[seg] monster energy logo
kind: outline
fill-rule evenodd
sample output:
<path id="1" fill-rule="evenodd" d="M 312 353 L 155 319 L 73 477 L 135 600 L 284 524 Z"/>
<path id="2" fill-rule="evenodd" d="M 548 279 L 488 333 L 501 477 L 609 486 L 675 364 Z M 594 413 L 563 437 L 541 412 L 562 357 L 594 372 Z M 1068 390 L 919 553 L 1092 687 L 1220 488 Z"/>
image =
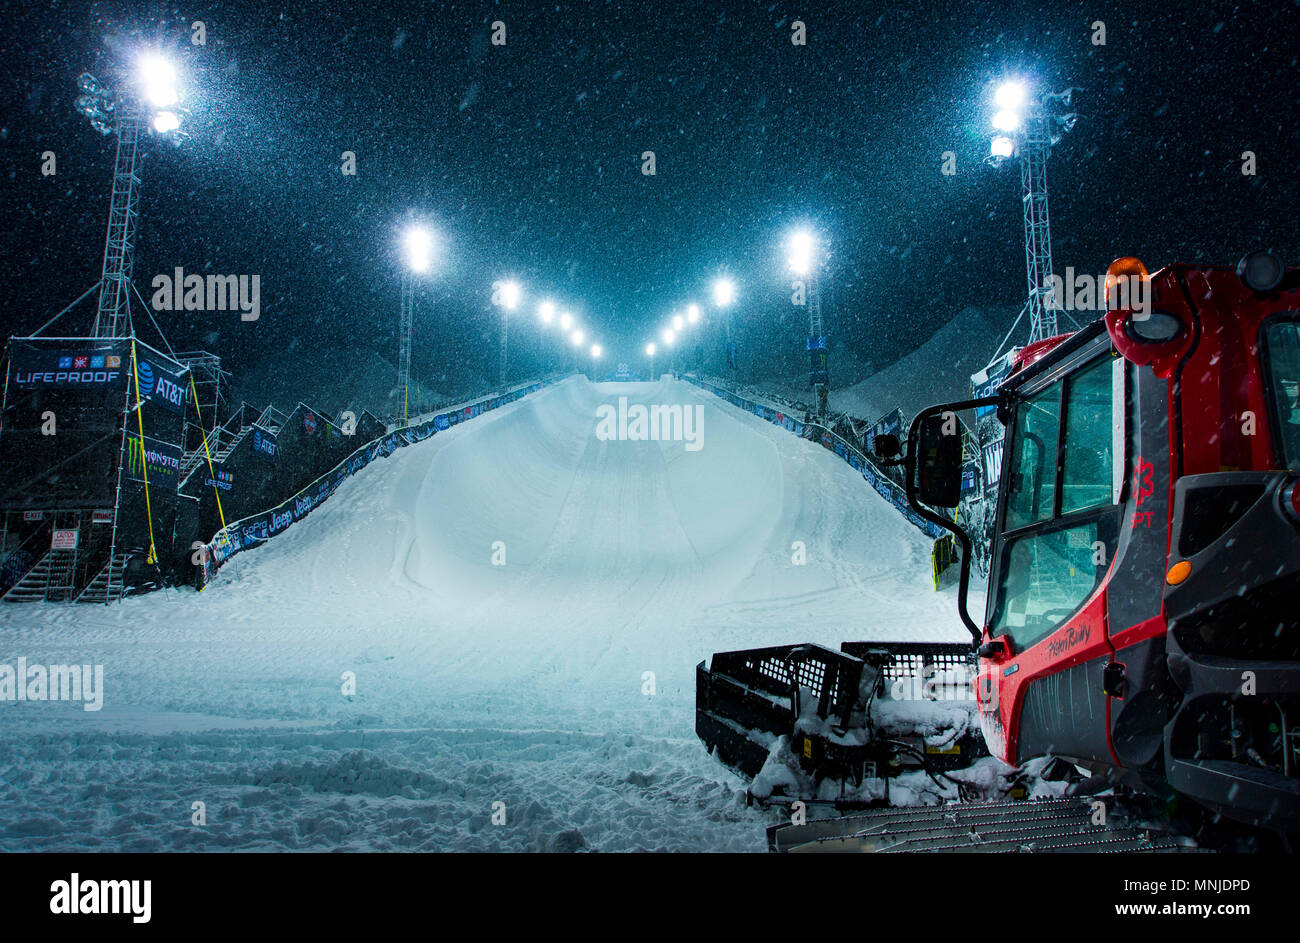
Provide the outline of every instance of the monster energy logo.
<path id="1" fill-rule="evenodd" d="M 126 470 L 130 478 L 143 481 L 146 470 L 149 474 L 162 478 L 170 478 L 178 472 L 180 463 L 179 458 L 167 445 L 148 438 L 141 439 L 139 436 L 127 438 Z"/>

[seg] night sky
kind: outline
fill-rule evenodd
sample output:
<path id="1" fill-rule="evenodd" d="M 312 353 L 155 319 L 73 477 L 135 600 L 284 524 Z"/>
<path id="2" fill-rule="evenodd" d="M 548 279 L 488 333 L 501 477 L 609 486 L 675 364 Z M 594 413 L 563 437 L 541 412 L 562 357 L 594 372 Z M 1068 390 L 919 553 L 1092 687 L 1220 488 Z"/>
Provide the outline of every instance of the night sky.
<path id="1" fill-rule="evenodd" d="M 1054 150 L 1049 167 L 1055 265 L 1100 273 L 1114 256 L 1136 253 L 1153 268 L 1173 260 L 1233 263 L 1247 250 L 1268 245 L 1300 263 L 1297 217 L 1297 55 L 1300 9 L 1294 1 L 1263 4 L 965 3 L 594 3 L 253 4 L 55 4 L 6 11 L 3 26 L 3 226 L 0 277 L 5 333 L 29 333 L 99 278 L 113 146 L 72 109 L 79 71 L 117 82 L 144 46 L 172 54 L 181 73 L 191 139 L 180 148 L 151 142 L 145 161 L 135 283 L 148 298 L 151 277 L 181 264 L 188 272 L 261 275 L 262 319 L 250 326 L 232 312 L 158 315 L 174 346 L 211 348 L 236 370 L 283 350 L 286 370 L 313 350 L 364 345 L 395 359 L 401 224 L 418 214 L 442 233 L 442 261 L 420 299 L 414 372 L 443 388 L 495 375 L 496 312 L 488 302 L 492 279 L 509 276 L 573 309 L 607 350 L 607 362 L 634 360 L 677 305 L 708 298 L 708 282 L 724 267 L 740 285 L 735 317 L 743 360 L 755 371 L 800 372 L 805 324 L 789 302 L 781 242 L 793 224 L 808 223 L 828 241 L 824 310 L 833 342 L 878 365 L 913 348 L 966 305 L 1019 307 L 1025 290 L 1018 172 L 986 167 L 992 88 L 1003 78 L 1021 76 L 1046 89 L 1077 88 L 1078 127 Z M 536 347 L 531 305 L 511 344 L 522 361 Z M 68 334 L 88 331 L 93 303 L 69 314 Z M 790 44 L 793 19 L 807 23 L 808 46 Z M 507 23 L 507 45 L 489 44 L 491 21 Z M 357 153 L 358 176 L 340 174 L 343 150 Z M 58 174 L 41 176 L 40 153 L 56 152 Z M 190 45 L 192 21 L 207 24 L 207 46 Z M 1257 153 L 1257 176 L 1241 175 L 1242 151 Z M 658 174 L 642 176 L 640 153 L 654 150 Z M 1091 45 L 1093 21 L 1105 21 L 1107 45 Z M 956 153 L 957 175 L 941 175 L 942 153 Z"/>

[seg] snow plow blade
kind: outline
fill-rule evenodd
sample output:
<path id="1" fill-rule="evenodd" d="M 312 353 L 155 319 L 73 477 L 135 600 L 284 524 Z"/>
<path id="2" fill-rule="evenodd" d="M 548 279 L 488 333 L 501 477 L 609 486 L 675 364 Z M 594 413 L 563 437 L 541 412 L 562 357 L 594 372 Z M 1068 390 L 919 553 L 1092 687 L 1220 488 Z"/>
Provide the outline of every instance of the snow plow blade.
<path id="1" fill-rule="evenodd" d="M 1140 822 L 1124 821 L 1124 815 L 1112 813 L 1109 824 L 1096 824 L 1096 797 L 1072 797 L 1055 799 L 953 804 L 935 807 L 887 809 L 842 817 L 769 827 L 767 834 L 769 851 L 784 853 L 958 852 L 973 853 L 1016 852 L 1065 853 L 1112 852 L 1201 852 L 1192 841 Z"/>
<path id="2" fill-rule="evenodd" d="M 954 742 L 938 745 L 882 735 L 871 711 L 877 700 L 905 685 L 910 693 L 925 683 L 966 685 L 975 679 L 976 661 L 971 646 L 965 644 L 847 642 L 838 651 L 814 644 L 788 645 L 713 654 L 711 666 L 697 665 L 696 733 L 721 761 L 751 779 L 757 775 L 784 738 L 800 769 L 818 780 L 829 779 L 860 784 L 864 778 L 890 777 L 908 769 L 945 770 L 965 765 L 988 752 L 977 729 L 963 732 Z"/>

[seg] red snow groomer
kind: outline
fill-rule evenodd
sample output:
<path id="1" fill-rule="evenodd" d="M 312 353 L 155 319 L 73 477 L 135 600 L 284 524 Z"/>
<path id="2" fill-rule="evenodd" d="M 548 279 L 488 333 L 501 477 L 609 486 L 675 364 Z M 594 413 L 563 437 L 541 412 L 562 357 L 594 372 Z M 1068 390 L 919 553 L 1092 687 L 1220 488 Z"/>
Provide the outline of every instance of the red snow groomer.
<path id="1" fill-rule="evenodd" d="M 1232 267 L 1171 265 L 1150 275 L 1136 258 L 1117 259 L 1107 274 L 1107 314 L 1076 332 L 1043 340 L 1019 351 L 994 397 L 930 406 L 913 419 L 905 444 L 884 442 L 881 456 L 906 468 L 908 500 L 919 514 L 953 532 L 963 549 L 958 606 L 979 660 L 974 697 L 984 740 L 992 754 L 1016 768 L 1035 757 L 1054 756 L 1127 791 L 1185 801 L 1164 806 L 1209 811 L 1197 819 L 1223 827 L 1224 820 L 1287 835 L 1300 834 L 1300 269 L 1287 269 L 1272 252 L 1257 252 Z M 998 490 L 986 608 L 981 626 L 966 611 L 971 537 L 942 512 L 958 504 L 963 448 L 954 413 L 993 405 L 1007 431 Z M 700 670 L 696 731 L 726 759 L 738 753 L 738 740 L 716 732 L 735 701 L 719 671 L 745 653 L 725 653 Z M 1137 297 L 1112 297 L 1112 287 L 1138 283 Z M 820 831 L 843 839 L 852 826 Z M 841 725 L 839 741 L 857 742 Z"/>

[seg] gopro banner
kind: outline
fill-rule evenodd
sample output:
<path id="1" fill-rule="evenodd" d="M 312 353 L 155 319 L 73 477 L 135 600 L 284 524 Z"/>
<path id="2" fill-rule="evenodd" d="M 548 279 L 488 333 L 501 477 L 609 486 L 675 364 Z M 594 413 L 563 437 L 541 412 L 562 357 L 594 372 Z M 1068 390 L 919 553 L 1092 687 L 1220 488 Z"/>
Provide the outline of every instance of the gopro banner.
<path id="1" fill-rule="evenodd" d="M 109 388 L 121 389 L 125 386 L 129 361 L 119 349 L 109 348 L 96 350 L 74 349 L 53 349 L 30 347 L 14 343 L 12 350 L 11 378 L 18 388 L 104 389 Z"/>

